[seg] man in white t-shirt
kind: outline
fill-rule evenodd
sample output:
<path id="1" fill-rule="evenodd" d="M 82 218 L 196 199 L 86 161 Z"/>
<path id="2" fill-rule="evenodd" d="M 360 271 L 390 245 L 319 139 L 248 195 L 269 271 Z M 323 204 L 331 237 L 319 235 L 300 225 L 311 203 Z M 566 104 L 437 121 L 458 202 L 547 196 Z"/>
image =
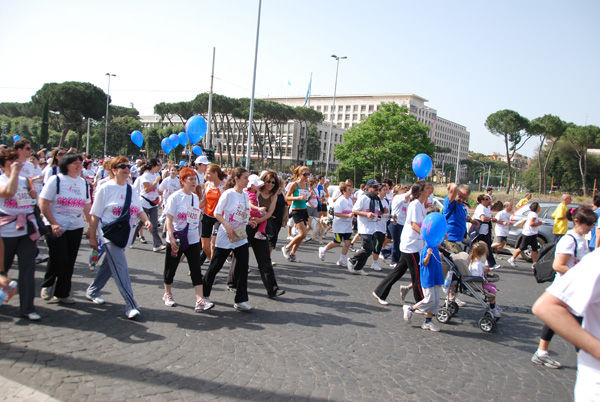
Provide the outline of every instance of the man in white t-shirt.
<path id="1" fill-rule="evenodd" d="M 578 355 L 577 378 L 574 392 L 576 401 L 595 401 L 600 400 L 600 248 L 582 258 L 580 263 L 555 280 L 542 296 L 538 299 L 533 307 L 533 312 L 537 316 L 558 334 L 581 349 Z M 582 326 L 572 314 L 583 317 Z"/>
<path id="2" fill-rule="evenodd" d="M 375 233 L 377 221 L 383 213 L 383 206 L 378 195 L 378 191 L 380 183 L 371 178 L 366 184 L 364 193 L 357 200 L 353 207 L 353 211 L 358 218 L 357 223 L 358 233 L 362 241 L 362 247 L 354 256 L 347 259 L 348 264 L 347 267 L 350 272 L 354 274 L 367 275 L 363 268 L 367 260 L 374 250 L 373 235 Z"/>

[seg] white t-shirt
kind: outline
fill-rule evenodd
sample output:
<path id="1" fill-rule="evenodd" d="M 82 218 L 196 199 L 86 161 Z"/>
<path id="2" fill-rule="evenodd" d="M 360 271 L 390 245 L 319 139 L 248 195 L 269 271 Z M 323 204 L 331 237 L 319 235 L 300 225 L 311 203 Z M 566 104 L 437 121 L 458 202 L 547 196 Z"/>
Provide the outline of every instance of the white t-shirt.
<path id="1" fill-rule="evenodd" d="M 485 268 L 483 262 L 480 260 L 475 260 L 474 262 L 470 263 L 469 268 L 470 274 L 473 276 L 484 277 L 485 273 Z"/>
<path id="2" fill-rule="evenodd" d="M 159 190 L 163 192 L 162 197 L 163 201 L 163 205 L 167 205 L 167 202 L 170 196 L 175 192 L 181 189 L 181 183 L 178 176 L 172 178 L 169 176 L 162 181 L 159 186 Z"/>
<path id="3" fill-rule="evenodd" d="M 145 199 L 153 201 L 159 198 L 158 188 L 158 184 L 149 192 L 144 191 L 144 183 L 148 183 L 150 185 L 154 184 L 154 182 L 159 175 L 158 173 L 150 173 L 150 171 L 145 171 L 139 178 L 139 193 L 142 207 L 148 209 L 156 207 L 159 204 L 152 204 Z"/>
<path id="4" fill-rule="evenodd" d="M 377 219 L 378 215 L 378 208 L 376 207 L 374 212 L 375 216 L 372 220 L 364 216 L 358 214 L 357 221 L 358 234 L 364 234 L 371 235 L 375 232 Z M 353 207 L 353 211 L 360 211 L 369 212 L 369 209 L 371 201 L 369 197 L 362 193 L 359 197 Z"/>
<path id="5" fill-rule="evenodd" d="M 233 228 L 248 225 L 250 206 L 248 196 L 245 192 L 239 193 L 232 188 L 222 193 L 215 209 L 215 215 L 223 215 L 224 218 Z M 224 225 L 220 225 L 216 239 L 216 247 L 224 249 L 235 249 L 247 243 L 247 237 L 232 244 L 226 233 Z"/>
<path id="6" fill-rule="evenodd" d="M 353 218 L 342 218 L 334 216 L 332 225 L 332 229 L 333 233 L 338 233 L 342 234 L 347 233 L 352 233 L 352 224 Z M 352 212 L 353 205 L 351 199 L 342 196 L 333 204 L 334 213 L 342 213 L 346 214 Z"/>
<path id="7" fill-rule="evenodd" d="M 1 212 L 7 215 L 15 216 L 21 214 L 29 214 L 33 213 L 33 204 L 36 201 L 30 197 L 29 194 L 28 182 L 26 178 L 19 176 L 18 181 L 17 191 L 13 197 L 7 198 L 0 198 L 0 212 Z M 27 229 L 21 230 L 16 230 L 16 220 L 0 227 L 0 237 L 19 237 L 27 234 Z M 0 177 L 0 186 L 5 186 L 10 178 L 3 173 Z"/>
<path id="8" fill-rule="evenodd" d="M 59 172 L 58 166 L 53 166 L 47 165 L 42 172 L 44 175 L 43 184 L 47 183 L 49 179 L 52 175 L 58 174 Z"/>
<path id="9" fill-rule="evenodd" d="M 475 209 L 473 217 L 478 220 L 481 220 L 481 215 L 483 215 L 487 218 L 491 218 L 492 216 L 491 211 L 489 207 L 485 207 L 483 204 L 479 204 Z M 487 232 L 488 234 L 491 223 L 489 222 L 482 222 L 479 227 L 479 234 L 483 235 L 487 235 Z"/>
<path id="10" fill-rule="evenodd" d="M 434 195 L 432 192 L 428 197 L 427 201 L 426 202 L 426 206 L 430 206 L 430 205 L 434 204 Z"/>
<path id="11" fill-rule="evenodd" d="M 572 268 L 581 261 L 581 259 L 590 252 L 588 243 L 582 236 L 578 234 L 572 229 L 571 229 L 562 237 L 556 245 L 555 252 L 555 257 L 559 254 L 567 254 L 573 256 L 567 261 L 566 265 L 570 268 Z M 557 278 L 563 275 L 557 271 L 556 276 Z M 575 258 L 575 250 L 577 248 L 577 255 Z"/>
<path id="12" fill-rule="evenodd" d="M 101 229 L 102 223 L 106 224 L 114 221 L 120 216 L 126 197 L 126 188 L 128 184 L 124 185 L 117 184 L 113 179 L 99 186 L 91 209 L 90 214 L 99 217 L 101 221 L 98 226 L 98 234 L 104 244 L 109 241 L 103 238 Z M 131 227 L 129 239 L 127 246 L 131 243 L 135 231 L 134 228 L 138 219 L 137 215 L 143 211 L 137 192 L 132 186 L 132 192 L 130 208 L 130 225 Z"/>
<path id="13" fill-rule="evenodd" d="M 201 186 L 204 185 L 205 181 L 205 173 L 198 173 L 198 171 L 195 171 L 197 178 L 197 184 Z"/>
<path id="14" fill-rule="evenodd" d="M 21 173 L 20 171 L 20 176 L 22 176 L 28 178 L 33 178 L 35 175 L 34 171 L 35 167 L 32 162 L 26 161 L 25 161 L 22 166 Z"/>
<path id="15" fill-rule="evenodd" d="M 376 223 L 376 227 L 375 231 L 377 232 L 386 233 L 387 225 L 389 218 L 390 205 L 389 200 L 388 201 L 386 197 L 382 200 L 382 204 L 384 208 L 387 208 L 388 212 L 383 214 L 383 215 L 378 217 L 380 218 Z M 375 212 L 379 213 L 379 210 Z"/>
<path id="16" fill-rule="evenodd" d="M 398 194 L 393 198 L 392 203 L 392 214 L 397 216 L 396 217 L 397 224 L 404 225 L 406 220 L 406 214 L 409 203 L 407 201 L 408 193 L 404 193 L 402 194 Z"/>
<path id="17" fill-rule="evenodd" d="M 84 169 L 83 168 L 82 173 L 88 183 L 92 184 L 94 179 L 95 173 L 93 169 Z"/>
<path id="18" fill-rule="evenodd" d="M 530 214 L 528 214 L 526 218 L 527 220 L 523 228 L 522 233 L 523 236 L 528 236 L 537 235 L 539 226 L 535 226 L 533 227 L 529 225 L 533 218 L 533 222 L 538 222 L 538 214 L 532 211 Z"/>
<path id="19" fill-rule="evenodd" d="M 184 230 L 189 221 L 188 236 L 188 240 L 189 244 L 197 244 L 200 240 L 200 235 L 198 229 L 201 213 L 200 215 L 199 201 L 198 196 L 194 193 L 188 195 L 181 189 L 174 192 L 169 198 L 166 205 L 165 212 L 173 217 L 173 221 L 174 231 Z M 167 243 L 172 242 L 167 231 Z"/>
<path id="20" fill-rule="evenodd" d="M 503 210 L 499 212 L 498 212 L 495 217 L 498 221 L 495 226 L 495 235 L 499 237 L 508 237 L 509 233 L 509 226 L 506 226 L 499 223 L 502 222 L 510 222 L 510 219 L 512 215 L 508 212 L 504 210 Z"/>
<path id="21" fill-rule="evenodd" d="M 317 187 L 313 187 L 312 189 L 315 196 L 310 196 L 309 200 L 307 202 L 307 206 L 309 206 L 312 208 L 317 208 L 318 204 L 319 197 L 320 193 Z"/>
<path id="22" fill-rule="evenodd" d="M 83 214 L 83 210 L 85 205 L 91 202 L 89 191 L 86 187 L 86 181 L 80 177 L 74 178 L 60 173 L 57 175 L 52 176 L 44 186 L 40 195 L 40 198 L 51 201 L 50 210 L 56 221 L 62 227 L 63 231 L 79 229 L 85 227 L 85 220 Z M 60 189 L 57 195 L 57 178 L 60 179 L 59 183 Z M 46 225 L 50 225 L 50 223 L 44 216 L 44 221 Z"/>
<path id="23" fill-rule="evenodd" d="M 37 192 L 38 196 L 39 197 L 43 184 L 43 178 L 38 178 L 40 179 L 33 180 L 33 187 L 36 192 Z M 42 175 L 42 170 L 39 166 L 34 168 L 33 173 L 33 177 L 37 176 Z"/>
<path id="24" fill-rule="evenodd" d="M 600 338 L 600 248 L 588 254 L 582 261 L 560 278 L 555 280 L 547 290 L 551 294 L 566 304 L 575 315 L 584 317 L 582 327 L 596 338 Z M 600 361 L 582 349 L 578 355 L 578 372 L 575 390 L 575 400 L 584 401 L 600 400 Z"/>
<path id="25" fill-rule="evenodd" d="M 420 233 L 416 232 L 411 226 L 411 222 L 413 222 L 420 226 L 425 218 L 426 214 L 425 206 L 417 199 L 411 201 L 408 207 L 407 212 L 405 226 L 401 234 L 400 251 L 404 253 L 411 253 L 420 252 L 422 249 L 424 244 Z"/>

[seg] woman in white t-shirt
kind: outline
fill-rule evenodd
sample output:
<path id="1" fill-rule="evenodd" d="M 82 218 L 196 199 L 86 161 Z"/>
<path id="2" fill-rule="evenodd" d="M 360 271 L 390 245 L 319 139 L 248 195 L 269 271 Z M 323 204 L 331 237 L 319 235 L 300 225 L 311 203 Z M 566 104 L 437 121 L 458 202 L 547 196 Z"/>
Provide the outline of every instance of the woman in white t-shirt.
<path id="1" fill-rule="evenodd" d="M 496 214 L 495 235 L 495 242 L 491 247 L 496 249 L 497 256 L 502 250 L 506 244 L 509 233 L 510 220 L 512 215 L 512 202 L 506 202 L 502 205 L 504 209 Z"/>
<path id="2" fill-rule="evenodd" d="M 538 231 L 538 227 L 542 225 L 542 221 L 538 219 L 538 213 L 540 212 L 541 208 L 538 202 L 533 202 L 530 206 L 531 211 L 527 216 L 527 220 L 522 231 L 522 236 L 519 247 L 507 261 L 511 266 L 516 267 L 516 257 L 530 246 L 532 251 L 532 260 L 533 262 L 532 269 L 534 268 L 537 261 L 538 247 L 537 237 Z"/>
<path id="3" fill-rule="evenodd" d="M 142 221 L 147 230 L 152 230 L 152 225 L 143 209 L 137 191 L 128 182 L 131 166 L 127 158 L 120 156 L 111 159 L 109 167 L 115 179 L 100 186 L 90 212 L 89 244 L 93 248 L 98 248 L 97 230 L 102 243 L 105 256 L 96 273 L 94 280 L 87 289 L 85 296 L 95 304 L 104 304 L 104 300 L 100 296 L 100 292 L 112 275 L 126 304 L 125 313 L 128 318 L 132 319 L 140 315 L 136 301 L 134 300 L 126 257 L 125 250 L 132 240 L 134 233 L 133 227 L 138 218 Z M 129 221 L 130 227 L 128 243 L 124 247 L 120 247 L 102 236 L 102 231 L 99 225 L 100 221 L 103 225 L 113 222 L 118 219 L 123 209 L 127 196 L 128 188 L 131 189 L 131 200 L 129 208 L 130 216 Z"/>
<path id="4" fill-rule="evenodd" d="M 406 214 L 409 203 L 406 198 L 410 197 L 407 193 L 407 188 L 400 184 L 394 187 L 391 209 L 391 216 L 392 218 L 389 227 L 392 237 L 392 248 L 390 265 L 394 268 L 399 261 L 401 256 L 400 249 L 401 236 L 406 218 Z"/>
<path id="5" fill-rule="evenodd" d="M 426 183 L 421 180 L 415 183 L 411 188 L 411 201 L 407 210 L 405 226 L 402 231 L 400 246 L 401 257 L 395 268 L 382 281 L 375 290 L 373 294 L 381 304 L 387 305 L 386 299 L 392 287 L 405 273 L 407 269 L 410 271 L 414 296 L 417 303 L 423 299 L 423 292 L 420 285 L 419 265 L 420 257 L 420 253 L 423 247 L 423 243 L 420 232 L 421 225 L 426 215 L 425 203 L 430 193 L 425 188 Z M 401 287 L 403 297 L 408 293 L 408 287 Z"/>
<path id="6" fill-rule="evenodd" d="M 179 167 L 176 165 L 172 165 L 168 171 L 168 176 L 164 178 L 160 184 L 159 183 L 158 189 L 161 193 L 162 199 L 162 213 L 158 220 L 162 225 L 165 221 L 166 217 L 166 210 L 167 202 L 170 196 L 175 192 L 181 190 L 181 184 L 180 180 L 178 176 L 179 171 Z M 163 233 L 166 233 L 166 228 L 167 227 L 163 226 Z"/>
<path id="7" fill-rule="evenodd" d="M 49 179 L 52 175 L 56 175 L 59 171 L 58 169 L 58 165 L 61 159 L 68 151 L 62 147 L 58 147 L 51 151 L 49 160 L 47 166 L 43 169 L 42 173 L 44 176 L 43 183 L 45 184 Z"/>
<path id="8" fill-rule="evenodd" d="M 555 281 L 576 265 L 590 252 L 588 243 L 584 238 L 596 224 L 598 217 L 592 209 L 588 206 L 579 206 L 572 215 L 573 224 L 573 228 L 566 233 L 559 241 L 556 245 L 555 252 L 555 257 L 553 263 L 553 268 L 556 272 Z M 538 348 L 531 359 L 533 363 L 552 368 L 560 368 L 561 364 L 549 356 L 548 352 L 549 344 L 555 332 L 549 326 L 545 324 L 542 330 Z M 576 317 L 581 325 L 582 318 Z"/>
<path id="9" fill-rule="evenodd" d="M 85 223 L 89 223 L 89 213 L 91 204 L 89 184 L 81 176 L 83 158 L 80 154 L 68 153 L 59 162 L 59 173 L 50 177 L 44 186 L 39 198 L 39 205 L 49 232 L 46 237 L 46 242 L 48 247 L 49 257 L 41 291 L 41 298 L 72 305 L 76 301 L 70 296 L 71 286 L 71 281 Z"/>
<path id="10" fill-rule="evenodd" d="M 139 195 L 142 207 L 152 225 L 153 249 L 154 252 L 160 252 L 166 248 L 158 232 L 158 205 L 160 200 L 158 187 L 161 177 L 158 172 L 162 166 L 157 159 L 150 159 L 146 164 L 141 167 L 138 179 L 140 187 Z M 135 231 L 137 234 L 142 227 L 142 222 L 139 220 Z M 142 235 L 139 242 L 146 243 L 146 241 Z"/>
<path id="11" fill-rule="evenodd" d="M 236 261 L 234 276 L 237 283 L 232 284 L 236 291 L 234 308 L 244 311 L 248 311 L 252 308 L 248 302 L 247 282 L 249 253 L 246 231 L 246 226 L 256 227 L 256 222 L 250 219 L 250 206 L 248 196 L 243 190 L 248 186 L 248 173 L 244 168 L 238 167 L 233 170 L 232 174 L 223 187 L 224 191 L 220 197 L 214 212 L 215 217 L 221 225 L 218 230 L 214 252 L 209 266 L 205 275 L 203 285 L 205 300 L 210 303 L 209 299 L 216 274 L 221 270 L 227 258 L 232 250 Z"/>
<path id="12" fill-rule="evenodd" d="M 23 165 L 18 159 L 17 151 L 11 148 L 0 149 L 0 167 L 3 172 L 0 176 L 0 211 L 4 216 L 0 216 L 0 233 L 4 246 L 4 268 L 0 273 L 4 276 L 11 268 L 15 254 L 18 258 L 19 273 L 18 275 L 20 310 L 21 315 L 33 321 L 41 320 L 41 316 L 36 312 L 34 304 L 35 290 L 35 270 L 36 240 L 40 237 L 33 213 L 33 208 L 37 194 L 30 186 L 26 178 L 19 175 Z"/>
<path id="13" fill-rule="evenodd" d="M 347 267 L 346 259 L 346 255 L 349 249 L 352 235 L 352 223 L 354 215 L 352 211 L 353 204 L 350 197 L 353 191 L 353 187 L 342 181 L 339 186 L 339 190 L 341 194 L 333 204 L 333 208 L 334 216 L 332 226 L 333 236 L 333 240 L 324 247 L 319 247 L 319 257 L 324 262 L 326 251 L 338 247 L 343 242 L 342 250 L 336 265 L 344 267 Z"/>
<path id="14" fill-rule="evenodd" d="M 477 239 L 472 242 L 483 241 L 487 244 L 487 253 L 486 258 L 488 265 L 492 270 L 495 269 L 500 268 L 500 265 L 496 263 L 491 247 L 491 233 L 492 223 L 496 222 L 496 219 L 492 215 L 490 207 L 491 205 L 491 198 L 486 194 L 480 194 L 477 199 L 478 204 L 474 212 L 473 216 L 479 223 Z"/>
<path id="15" fill-rule="evenodd" d="M 203 294 L 203 280 L 201 270 L 201 265 L 199 260 L 201 248 L 198 226 L 200 218 L 200 201 L 194 191 L 197 184 L 196 174 L 192 168 L 183 168 L 179 176 L 181 189 L 173 193 L 169 196 L 165 210 L 166 214 L 167 242 L 164 270 L 164 286 L 165 292 L 162 299 L 166 306 L 176 306 L 172 294 L 172 284 L 178 266 L 182 256 L 185 255 L 188 261 L 190 274 L 196 296 L 195 307 L 195 312 L 207 311 L 215 305 L 204 299 Z M 183 248 L 183 243 L 179 240 L 173 241 L 182 237 L 176 232 L 182 232 L 187 241 L 187 248 Z"/>

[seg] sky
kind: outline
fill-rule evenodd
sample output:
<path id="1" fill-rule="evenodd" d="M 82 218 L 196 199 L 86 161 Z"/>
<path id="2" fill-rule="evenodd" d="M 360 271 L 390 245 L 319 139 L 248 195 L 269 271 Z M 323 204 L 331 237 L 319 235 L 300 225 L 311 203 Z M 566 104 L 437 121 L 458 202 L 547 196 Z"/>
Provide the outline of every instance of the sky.
<path id="1" fill-rule="evenodd" d="M 312 73 L 312 95 L 333 95 L 336 63 L 331 54 L 348 57 L 340 61 L 337 95 L 386 94 L 416 94 L 430 101 L 426 104 L 444 118 L 466 126 L 471 135 L 469 150 L 485 153 L 504 152 L 504 142 L 487 131 L 483 123 L 490 114 L 508 108 L 530 119 L 550 114 L 579 125 L 600 125 L 600 85 L 598 77 L 600 37 L 600 2 L 594 0 L 554 1 L 532 1 L 432 0 L 428 1 L 382 0 L 360 1 L 350 0 L 262 0 L 255 92 L 256 97 L 304 96 Z M 213 48 L 216 48 L 214 92 L 231 97 L 251 97 L 252 88 L 259 0 L 170 0 L 70 1 L 0 0 L 0 102 L 27 102 L 46 82 L 87 81 L 107 91 L 109 73 L 117 75 L 109 81 L 112 104 L 136 107 L 142 115 L 152 114 L 156 103 L 186 101 L 210 89 Z M 526 144 L 521 153 L 533 157 L 538 145 L 535 138 Z"/>

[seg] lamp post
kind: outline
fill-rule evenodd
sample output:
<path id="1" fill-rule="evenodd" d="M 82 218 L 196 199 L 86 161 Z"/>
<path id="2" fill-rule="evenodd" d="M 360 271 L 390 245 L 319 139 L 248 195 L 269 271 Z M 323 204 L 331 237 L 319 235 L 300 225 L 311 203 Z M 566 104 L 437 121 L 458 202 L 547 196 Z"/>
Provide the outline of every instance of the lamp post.
<path id="1" fill-rule="evenodd" d="M 336 69 L 336 74 L 334 88 L 333 103 L 331 112 L 332 112 L 329 132 L 328 139 L 327 154 L 325 177 L 329 176 L 328 175 L 329 163 L 331 148 L 331 142 L 333 122 L 333 118 L 335 115 L 335 102 L 337 86 L 338 73 L 339 69 L 339 59 L 347 59 L 346 55 L 341 57 L 335 55 L 331 55 L 332 58 L 336 59 L 337 64 Z"/>
<path id="2" fill-rule="evenodd" d="M 252 130 L 254 110 L 255 91 L 256 75 L 257 64 L 258 50 L 259 40 L 260 24 L 260 20 L 261 8 L 262 0 L 259 0 L 258 7 L 257 28 L 255 50 L 253 77 L 251 98 L 249 116 L 248 135 L 247 144 L 246 168 L 249 172 L 250 168 L 251 149 L 252 137 Z"/>
<path id="3" fill-rule="evenodd" d="M 104 150 L 104 158 L 106 158 L 107 154 L 106 150 L 107 144 L 107 132 L 108 126 L 109 108 L 110 94 L 109 96 L 110 90 L 110 77 L 116 77 L 116 74 L 113 74 L 107 73 L 104 75 L 108 76 L 108 85 L 107 94 L 106 111 L 105 115 L 106 119 L 105 126 Z"/>

